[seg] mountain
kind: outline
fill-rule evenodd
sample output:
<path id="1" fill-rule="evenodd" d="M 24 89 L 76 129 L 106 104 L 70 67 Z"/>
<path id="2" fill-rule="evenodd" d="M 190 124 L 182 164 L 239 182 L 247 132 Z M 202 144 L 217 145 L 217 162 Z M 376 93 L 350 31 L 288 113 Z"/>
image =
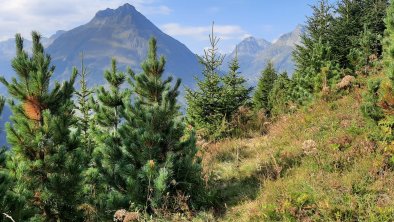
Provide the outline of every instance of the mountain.
<path id="1" fill-rule="evenodd" d="M 59 79 L 64 79 L 70 75 L 73 65 L 78 67 L 81 62 L 81 51 L 84 55 L 84 62 L 90 75 L 89 84 L 101 84 L 104 82 L 103 71 L 110 66 L 110 61 L 113 56 L 117 59 L 120 70 L 125 70 L 126 66 L 130 66 L 137 73 L 141 71 L 140 66 L 141 62 L 145 59 L 148 47 L 148 41 L 150 37 L 156 37 L 158 45 L 158 54 L 165 56 L 167 61 L 166 68 L 166 74 L 171 74 L 177 77 L 182 78 L 185 85 L 191 86 L 193 82 L 193 76 L 201 72 L 196 55 L 191 52 L 186 46 L 163 32 L 138 11 L 131 4 L 126 4 L 116 9 L 108 9 L 97 12 L 93 19 L 86 24 L 75 28 L 62 34 L 47 48 L 47 52 L 52 56 L 52 60 L 56 67 L 55 76 Z"/>
<path id="2" fill-rule="evenodd" d="M 276 69 L 280 72 L 286 71 L 290 76 L 294 71 L 294 63 L 292 59 L 292 54 L 296 44 L 300 44 L 301 39 L 301 35 L 305 32 L 305 28 L 299 24 L 292 32 L 283 35 L 275 42 L 271 43 L 263 39 L 257 39 L 254 37 L 250 37 L 246 38 L 238 44 L 231 54 L 225 57 L 222 69 L 227 70 L 227 65 L 230 60 L 234 58 L 236 53 L 237 53 L 240 66 L 240 70 L 250 83 L 255 83 L 259 77 L 261 72 L 269 61 L 273 62 Z"/>

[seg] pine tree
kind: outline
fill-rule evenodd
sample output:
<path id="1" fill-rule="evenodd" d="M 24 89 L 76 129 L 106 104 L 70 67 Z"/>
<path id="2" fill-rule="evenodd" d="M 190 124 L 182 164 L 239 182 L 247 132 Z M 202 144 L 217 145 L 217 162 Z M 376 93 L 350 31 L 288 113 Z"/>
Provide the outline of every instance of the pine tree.
<path id="1" fill-rule="evenodd" d="M 124 170 L 127 170 L 122 161 L 123 157 L 122 144 L 122 139 L 119 134 L 119 130 L 122 123 L 123 119 L 121 114 L 125 106 L 125 101 L 129 96 L 129 91 L 121 88 L 126 79 L 125 73 L 118 71 L 116 60 L 112 58 L 111 69 L 105 71 L 104 76 L 107 82 L 108 88 L 103 86 L 99 87 L 96 93 L 97 101 L 91 102 L 94 113 L 94 121 L 95 125 L 93 129 L 96 147 L 93 154 L 95 165 L 89 169 L 88 175 L 90 181 L 95 181 L 99 186 L 95 187 L 96 203 L 92 203 L 99 209 L 101 214 L 109 210 L 116 210 L 119 206 L 123 206 L 129 202 L 128 196 L 125 192 L 126 181 L 122 177 Z"/>
<path id="2" fill-rule="evenodd" d="M 239 65 L 237 55 L 229 62 L 229 71 L 223 78 L 223 82 L 224 114 L 227 120 L 227 121 L 231 121 L 233 116 L 239 107 L 246 105 L 250 97 L 249 95 L 253 88 L 251 87 L 247 88 L 245 85 L 246 81 L 240 74 L 239 69 Z"/>
<path id="3" fill-rule="evenodd" d="M 32 32 L 33 46 L 31 58 L 23 48 L 23 39 L 18 33 L 16 37 L 16 56 L 12 62 L 12 66 L 18 77 L 9 82 L 0 77 L 1 82 L 7 87 L 9 95 L 14 99 L 11 104 L 12 112 L 11 123 L 6 126 L 8 143 L 12 146 L 13 157 L 10 164 L 15 166 L 15 174 L 16 185 L 11 189 L 18 194 L 20 199 L 24 199 L 24 205 L 22 209 L 12 209 L 11 213 L 23 212 L 33 213 L 21 219 L 23 213 L 13 215 L 15 220 L 24 221 L 30 218 L 35 221 L 73 221 L 78 219 L 77 205 L 81 202 L 76 196 L 80 188 L 80 170 L 81 154 L 78 148 L 79 143 L 77 135 L 72 133 L 70 129 L 76 123 L 73 114 L 73 103 L 71 99 L 74 90 L 73 86 L 76 75 L 72 75 L 70 80 L 61 84 L 57 82 L 50 88 L 51 78 L 55 69 L 51 64 L 51 57 L 44 53 L 44 49 L 40 41 L 40 34 Z"/>
<path id="4" fill-rule="evenodd" d="M 202 185 L 200 160 L 196 156 L 197 150 L 194 135 L 186 136 L 184 123 L 177 102 L 178 91 L 181 81 L 177 80 L 175 84 L 171 86 L 172 78 L 163 79 L 165 61 L 164 57 L 157 58 L 157 50 L 156 41 L 153 37 L 149 42 L 148 58 L 143 62 L 142 67 L 143 72 L 137 75 L 132 75 L 133 103 L 128 103 L 123 113 L 126 120 L 119 131 L 123 142 L 125 162 L 129 164 L 121 175 L 127 182 L 125 189 L 130 201 L 149 213 L 158 212 L 158 210 L 167 208 L 171 210 L 169 203 L 173 203 L 177 195 L 191 196 L 188 202 L 191 206 L 197 206 L 203 196 L 201 189 Z"/>
<path id="5" fill-rule="evenodd" d="M 224 57 L 218 53 L 218 49 L 217 47 L 219 40 L 213 33 L 213 25 L 212 27 L 212 31 L 209 37 L 211 47 L 203 52 L 205 56 L 199 57 L 199 61 L 203 66 L 203 79 L 201 80 L 196 78 L 197 84 L 197 89 L 193 91 L 192 89 L 186 89 L 186 98 L 188 106 L 187 113 L 188 121 L 205 137 L 212 137 L 215 133 L 220 125 L 224 117 L 223 106 L 223 87 L 221 78 L 219 74 L 219 67 L 221 66 Z M 205 134 L 200 132 L 205 130 Z"/>
<path id="6" fill-rule="evenodd" d="M 255 110 L 265 109 L 265 113 L 269 115 L 272 107 L 270 106 L 269 101 L 269 95 L 272 90 L 274 83 L 277 78 L 277 73 L 274 67 L 272 62 L 268 62 L 267 66 L 266 67 L 262 72 L 258 82 L 257 87 L 253 96 L 253 102 Z"/>

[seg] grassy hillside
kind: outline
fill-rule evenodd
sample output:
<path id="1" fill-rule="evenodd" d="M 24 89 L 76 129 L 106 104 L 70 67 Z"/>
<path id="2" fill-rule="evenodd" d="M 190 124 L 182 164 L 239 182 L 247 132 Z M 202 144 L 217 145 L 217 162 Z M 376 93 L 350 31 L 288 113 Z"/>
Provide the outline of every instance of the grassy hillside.
<path id="1" fill-rule="evenodd" d="M 369 134 L 378 129 L 363 118 L 360 107 L 364 87 L 352 91 L 331 102 L 320 100 L 316 101 L 308 107 L 293 114 L 282 117 L 271 125 L 267 135 L 244 139 L 237 139 L 224 141 L 206 146 L 203 154 L 204 168 L 209 186 L 216 191 L 216 207 L 212 212 L 203 214 L 201 221 L 348 221 L 388 221 L 394 219 L 394 174 L 386 160 L 387 147 L 369 139 Z"/>

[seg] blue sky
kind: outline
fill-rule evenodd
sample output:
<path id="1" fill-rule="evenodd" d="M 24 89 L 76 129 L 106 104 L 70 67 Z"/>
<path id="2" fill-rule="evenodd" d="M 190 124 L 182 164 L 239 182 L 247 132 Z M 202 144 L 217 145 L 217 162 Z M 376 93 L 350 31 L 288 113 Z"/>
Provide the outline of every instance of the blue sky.
<path id="1" fill-rule="evenodd" d="M 107 8 L 115 8 L 128 2 L 133 5 L 157 26 L 186 45 L 194 52 L 200 54 L 208 44 L 208 36 L 212 21 L 215 21 L 215 32 L 221 39 L 219 46 L 222 52 L 230 52 L 238 42 L 250 35 L 259 38 L 263 38 L 269 41 L 273 41 L 283 34 L 292 31 L 297 25 L 305 22 L 306 16 L 311 14 L 310 4 L 315 4 L 318 0 L 198 0 L 89 0 L 82 1 L 78 0 L 0 0 L 0 41 L 11 37 L 18 32 L 29 38 L 30 30 L 37 30 L 45 36 L 49 36 L 60 29 L 67 30 L 86 23 L 92 18 L 97 11 Z"/>

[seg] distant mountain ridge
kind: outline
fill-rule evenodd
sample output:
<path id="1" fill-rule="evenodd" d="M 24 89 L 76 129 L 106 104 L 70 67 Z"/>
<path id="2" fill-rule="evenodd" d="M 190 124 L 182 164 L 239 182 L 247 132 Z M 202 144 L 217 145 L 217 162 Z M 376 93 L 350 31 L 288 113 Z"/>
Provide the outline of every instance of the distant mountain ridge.
<path id="1" fill-rule="evenodd" d="M 226 56 L 222 68 L 223 70 L 227 70 L 227 66 L 230 60 L 234 58 L 236 53 L 240 64 L 240 70 L 244 77 L 251 83 L 256 83 L 259 77 L 261 72 L 269 61 L 273 62 L 276 69 L 280 72 L 286 71 L 290 77 L 293 73 L 295 68 L 292 58 L 292 53 L 296 45 L 301 43 L 301 35 L 305 32 L 305 28 L 299 24 L 293 31 L 285 34 L 272 43 L 262 39 L 258 39 L 252 36 L 246 38 L 239 43 L 233 51 L 233 52 Z"/>
<path id="2" fill-rule="evenodd" d="M 140 64 L 146 57 L 148 46 L 148 41 L 150 37 L 156 37 L 158 44 L 158 55 L 164 55 L 167 61 L 166 68 L 166 73 L 183 79 L 183 83 L 188 86 L 193 85 L 193 75 L 197 75 L 201 70 L 196 55 L 191 52 L 186 46 L 163 32 L 138 11 L 131 4 L 126 4 L 116 9 L 107 9 L 97 12 L 93 19 L 86 24 L 75 28 L 61 35 L 47 48 L 47 52 L 52 56 L 53 62 L 57 68 L 56 74 L 58 78 L 63 79 L 70 74 L 72 66 L 79 66 L 81 59 L 80 55 L 83 51 L 85 63 L 89 72 L 91 73 L 89 81 L 95 84 L 101 84 L 104 82 L 103 75 L 103 71 L 110 66 L 110 61 L 112 57 L 116 58 L 119 64 L 119 70 L 125 70 L 126 66 L 130 66 L 135 72 L 141 71 Z"/>

